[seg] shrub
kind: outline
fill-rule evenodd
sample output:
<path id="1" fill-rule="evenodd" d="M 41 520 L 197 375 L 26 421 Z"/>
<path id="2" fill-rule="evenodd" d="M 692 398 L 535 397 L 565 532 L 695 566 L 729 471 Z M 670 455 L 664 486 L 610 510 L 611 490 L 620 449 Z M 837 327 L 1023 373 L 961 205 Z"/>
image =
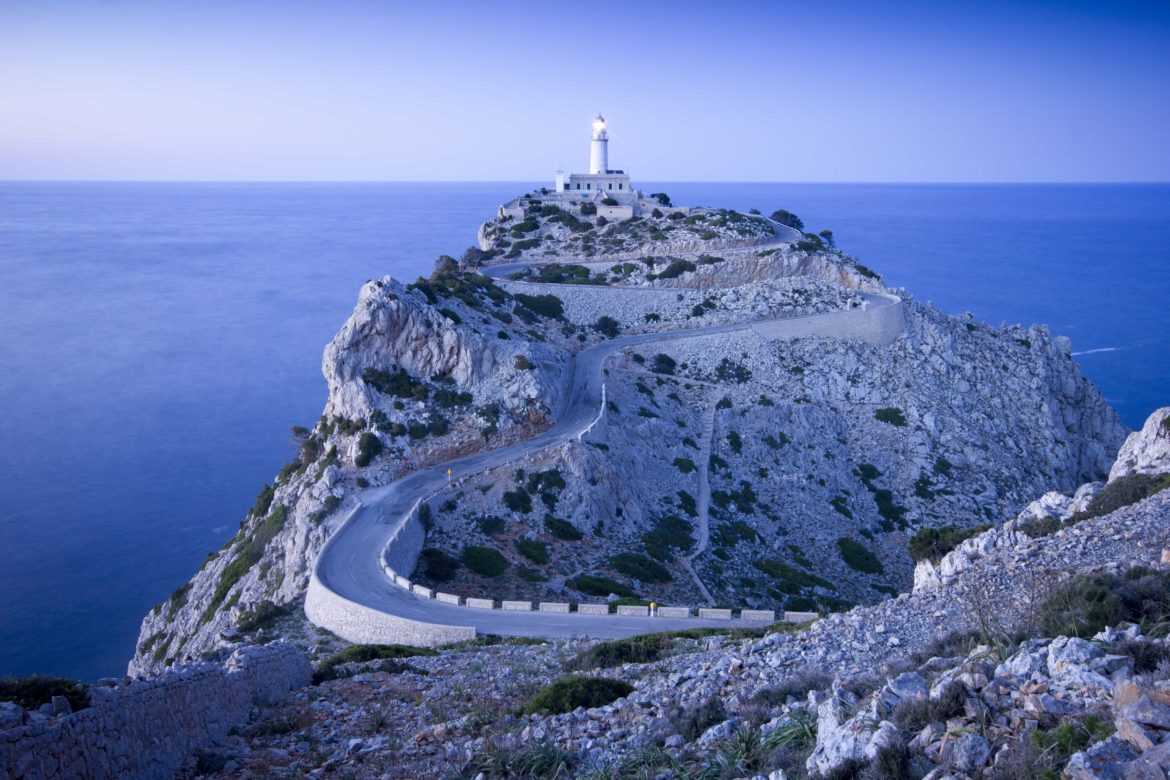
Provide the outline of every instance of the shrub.
<path id="1" fill-rule="evenodd" d="M 673 261 L 661 272 L 657 274 L 657 278 L 663 278 L 667 279 L 679 277 L 682 273 L 696 270 L 696 265 L 692 262 L 681 258 Z"/>
<path id="2" fill-rule="evenodd" d="M 804 230 L 804 225 L 801 219 L 793 213 L 785 209 L 780 209 L 772 213 L 771 219 L 780 224 L 799 230 Z"/>
<path id="3" fill-rule="evenodd" d="M 509 565 L 506 559 L 496 550 L 480 546 L 466 546 L 463 551 L 460 560 L 469 570 L 486 577 L 499 577 L 508 569 Z"/>
<path id="4" fill-rule="evenodd" d="M 879 408 L 875 412 L 875 418 L 880 421 L 899 427 L 903 427 L 907 425 L 907 421 L 902 411 L 896 407 Z"/>
<path id="5" fill-rule="evenodd" d="M 346 648 L 332 655 L 319 665 L 314 674 L 314 683 L 337 678 L 336 667 L 351 663 L 364 663 L 376 660 L 395 660 L 403 658 L 438 655 L 433 649 L 392 644 L 358 644 Z"/>
<path id="6" fill-rule="evenodd" d="M 776 685 L 767 687 L 759 690 L 752 696 L 750 703 L 761 706 L 776 707 L 784 705 L 790 696 L 800 700 L 806 698 L 809 692 L 828 689 L 832 683 L 832 676 L 819 669 L 806 667 L 796 671 Z"/>
<path id="7" fill-rule="evenodd" d="M 591 203 L 586 203 L 581 206 L 580 211 L 581 214 L 587 216 L 595 215 L 597 212 L 597 208 L 595 204 Z"/>
<path id="8" fill-rule="evenodd" d="M 696 464 L 690 458 L 678 457 L 674 459 L 673 464 L 681 472 L 685 474 L 693 472 L 697 470 Z"/>
<path id="9" fill-rule="evenodd" d="M 597 216 L 597 226 L 602 227 L 608 224 L 608 219 L 604 216 Z"/>
<path id="10" fill-rule="evenodd" d="M 550 560 L 546 544 L 538 540 L 524 539 L 517 539 L 515 542 L 516 549 L 525 557 L 537 564 L 542 565 L 547 564 Z"/>
<path id="11" fill-rule="evenodd" d="M 456 391 L 446 387 L 435 390 L 432 397 L 435 403 L 443 408 L 450 408 L 466 406 L 470 404 L 473 400 L 472 393 L 465 391 Z"/>
<path id="12" fill-rule="evenodd" d="M 980 525 L 964 529 L 951 526 L 945 526 L 937 528 L 924 528 L 909 539 L 909 551 L 912 558 L 916 561 L 928 559 L 936 563 L 945 555 L 967 539 L 990 528 L 990 525 Z"/>
<path id="13" fill-rule="evenodd" d="M 874 554 L 860 543 L 847 537 L 842 537 L 837 540 L 842 559 L 853 569 L 860 572 L 874 574 L 880 574 L 884 572 L 882 564 Z"/>
<path id="14" fill-rule="evenodd" d="M 520 486 L 516 490 L 503 492 L 502 498 L 504 505 L 510 510 L 524 514 L 530 513 L 532 509 L 532 503 L 530 495 Z"/>
<path id="15" fill-rule="evenodd" d="M 420 556 L 420 562 L 422 566 L 423 575 L 431 581 L 440 582 L 447 582 L 453 580 L 460 565 L 459 561 L 442 550 L 431 548 L 423 550 Z"/>
<path id="16" fill-rule="evenodd" d="M 727 437 L 729 445 L 733 452 L 739 454 L 742 450 L 742 440 L 739 434 L 735 431 L 730 431 Z"/>
<path id="17" fill-rule="evenodd" d="M 1040 619 L 1042 636 L 1091 636 L 1107 627 L 1126 621 L 1142 625 L 1146 633 L 1164 633 L 1170 616 L 1170 573 L 1150 570 L 1143 567 L 1133 567 L 1123 575 L 1093 574 L 1075 577 L 1057 587 L 1047 598 L 1041 610 Z"/>
<path id="18" fill-rule="evenodd" d="M 711 696 L 698 705 L 686 709 L 671 718 L 673 730 L 689 742 L 694 741 L 712 726 L 722 722 L 728 718 L 721 700 L 718 696 Z"/>
<path id="19" fill-rule="evenodd" d="M 622 597 L 634 598 L 638 595 L 627 586 L 611 578 L 598 575 L 582 575 L 566 582 L 569 586 L 583 593 L 590 595 L 606 597 L 612 594 Z"/>
<path id="20" fill-rule="evenodd" d="M 534 366 L 524 355 L 514 355 L 514 368 L 517 370 L 532 370 Z"/>
<path id="21" fill-rule="evenodd" d="M 655 199 L 662 206 L 668 207 L 672 206 L 670 197 L 665 193 L 660 192 L 658 193 L 651 193 L 649 198 Z"/>
<path id="22" fill-rule="evenodd" d="M 251 609 L 242 613 L 237 622 L 238 629 L 242 632 L 247 633 L 271 627 L 281 617 L 290 613 L 289 605 L 277 605 L 269 600 L 262 600 Z"/>
<path id="23" fill-rule="evenodd" d="M 594 323 L 593 327 L 596 331 L 609 338 L 613 338 L 620 334 L 620 323 L 613 318 L 607 315 L 603 315 Z"/>
<path id="24" fill-rule="evenodd" d="M 405 369 L 399 368 L 392 372 L 367 367 L 362 373 L 362 381 L 371 386 L 380 393 L 406 399 L 417 397 L 416 392 L 422 391 L 424 399 L 426 388 L 422 383 L 409 375 Z"/>
<path id="25" fill-rule="evenodd" d="M 659 353 L 654 356 L 651 367 L 651 371 L 656 373 L 674 375 L 677 365 L 676 361 L 667 354 Z"/>
<path id="26" fill-rule="evenodd" d="M 562 319 L 564 312 L 563 301 L 558 296 L 550 294 L 534 295 L 520 293 L 515 295 L 517 301 L 530 310 L 544 317 L 554 319 Z"/>
<path id="27" fill-rule="evenodd" d="M 567 541 L 577 541 L 583 538 L 583 533 L 569 522 L 558 518 L 546 513 L 544 517 L 544 522 L 545 526 L 553 536 L 559 539 Z"/>
<path id="28" fill-rule="evenodd" d="M 634 553 L 624 553 L 610 558 L 610 565 L 617 571 L 645 583 L 668 582 L 672 580 L 670 572 L 660 564 L 648 557 Z"/>
<path id="29" fill-rule="evenodd" d="M 1075 516 L 1071 522 L 1076 522 L 1108 514 L 1120 508 L 1134 504 L 1170 487 L 1170 473 L 1154 476 L 1143 474 L 1132 474 L 1110 482 L 1092 499 L 1085 511 Z"/>
<path id="30" fill-rule="evenodd" d="M 937 699 L 926 698 L 918 699 L 908 698 L 901 701 L 895 708 L 890 719 L 905 732 L 916 733 L 920 731 L 929 723 L 944 722 L 963 713 L 966 699 L 966 690 L 960 682 L 952 682 L 942 690 Z"/>
<path id="31" fill-rule="evenodd" d="M 537 713 L 556 714 L 571 712 L 579 707 L 589 709 L 606 705 L 633 692 L 634 687 L 623 681 L 609 678 L 574 675 L 559 679 L 546 686 L 533 697 L 523 711 L 527 714 Z"/>
<path id="32" fill-rule="evenodd" d="M 513 778 L 548 779 L 553 780 L 570 777 L 581 760 L 577 755 L 563 749 L 549 740 L 538 743 L 529 743 L 521 747 L 508 748 L 496 742 L 489 742 L 471 758 L 465 775 L 469 777 Z"/>
<path id="33" fill-rule="evenodd" d="M 358 444 L 358 452 L 354 461 L 356 467 L 365 467 L 382 451 L 383 446 L 377 435 L 372 432 L 366 431 L 360 436 Z"/>
<path id="34" fill-rule="evenodd" d="M 51 703 L 53 696 L 64 696 L 74 711 L 89 707 L 89 686 L 85 683 L 65 678 L 32 675 L 24 677 L 0 677 L 0 701 L 11 701 L 26 709 L 35 709 L 44 704 Z"/>

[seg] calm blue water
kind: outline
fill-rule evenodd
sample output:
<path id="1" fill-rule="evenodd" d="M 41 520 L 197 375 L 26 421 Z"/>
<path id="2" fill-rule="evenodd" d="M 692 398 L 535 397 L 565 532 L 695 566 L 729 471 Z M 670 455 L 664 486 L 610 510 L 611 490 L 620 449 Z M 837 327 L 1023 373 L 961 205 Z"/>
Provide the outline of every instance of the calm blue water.
<path id="1" fill-rule="evenodd" d="M 388 272 L 405 279 L 427 272 L 438 253 L 456 254 L 473 241 L 475 228 L 500 202 L 526 188 L 516 184 L 0 184 L 0 398 L 6 440 L 0 458 L 0 672 L 62 674 L 86 678 L 121 673 L 133 647 L 141 615 L 185 580 L 233 531 L 258 490 L 290 455 L 289 426 L 313 423 L 327 393 L 319 368 L 322 348 L 351 311 L 360 283 Z M 949 313 L 969 310 L 992 323 L 1042 321 L 1072 338 L 1082 366 L 1132 426 L 1170 399 L 1170 186 L 1021 186 L 676 184 L 660 185 L 680 203 L 795 210 L 812 230 L 832 228 L 840 246 Z"/>

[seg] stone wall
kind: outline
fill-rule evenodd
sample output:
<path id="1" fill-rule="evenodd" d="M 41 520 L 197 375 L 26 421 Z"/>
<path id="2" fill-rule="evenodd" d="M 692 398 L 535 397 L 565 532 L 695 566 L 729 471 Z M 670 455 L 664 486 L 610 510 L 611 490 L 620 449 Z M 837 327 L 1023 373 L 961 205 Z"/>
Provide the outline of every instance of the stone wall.
<path id="1" fill-rule="evenodd" d="M 752 330 L 767 339 L 796 338 L 815 336 L 861 340 L 876 346 L 884 346 L 893 342 L 906 329 L 902 300 L 892 295 L 868 295 L 866 307 L 808 317 L 802 317 L 758 323 L 752 326 Z"/>
<path id="2" fill-rule="evenodd" d="M 288 644 L 277 643 L 271 645 L 246 647 L 235 651 L 223 665 L 206 663 L 183 668 L 153 679 L 92 688 L 90 707 L 52 720 L 33 721 L 0 733 L 0 777 L 33 780 L 40 778 L 171 778 L 183 760 L 195 750 L 227 735 L 231 728 L 247 721 L 254 707 L 278 704 L 289 691 L 309 684 L 312 669 L 305 653 Z"/>

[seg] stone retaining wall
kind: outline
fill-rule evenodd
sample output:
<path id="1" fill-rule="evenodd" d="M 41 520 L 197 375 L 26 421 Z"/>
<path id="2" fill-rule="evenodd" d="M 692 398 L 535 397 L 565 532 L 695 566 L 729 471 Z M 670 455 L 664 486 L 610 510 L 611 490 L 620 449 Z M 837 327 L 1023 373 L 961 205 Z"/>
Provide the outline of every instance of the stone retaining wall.
<path id="1" fill-rule="evenodd" d="M 767 339 L 796 338 L 814 336 L 862 340 L 876 346 L 890 345 L 906 329 L 902 300 L 892 295 L 873 295 L 866 308 L 851 309 L 808 317 L 801 317 L 757 323 L 752 326 L 752 331 Z"/>
<path id="2" fill-rule="evenodd" d="M 246 722 L 255 706 L 270 706 L 281 702 L 289 691 L 309 684 L 312 670 L 305 653 L 281 641 L 270 645 L 245 647 L 234 652 L 224 664 L 200 664 L 173 671 L 155 679 L 131 681 L 128 685 L 92 688 L 90 707 L 52 720 L 32 722 L 0 733 L 0 777 L 36 780 L 43 778 L 170 778 L 191 752 L 227 735 L 232 728 Z"/>

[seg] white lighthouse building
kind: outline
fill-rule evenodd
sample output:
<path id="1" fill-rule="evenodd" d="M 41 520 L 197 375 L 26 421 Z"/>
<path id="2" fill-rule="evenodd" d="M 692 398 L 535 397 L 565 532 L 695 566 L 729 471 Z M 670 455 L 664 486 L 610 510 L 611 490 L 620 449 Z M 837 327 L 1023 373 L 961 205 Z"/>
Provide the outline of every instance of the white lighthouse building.
<path id="1" fill-rule="evenodd" d="M 600 174 L 608 172 L 608 135 L 603 116 L 599 113 L 597 118 L 592 123 L 593 130 L 591 144 L 589 174 Z"/>
<path id="2" fill-rule="evenodd" d="M 610 169 L 608 161 L 608 133 L 604 117 L 600 114 L 593 120 L 590 147 L 589 172 L 585 174 L 569 174 L 567 179 L 563 171 L 558 171 L 556 178 L 556 192 L 578 195 L 590 200 L 599 193 L 601 198 L 607 197 L 624 202 L 637 199 L 637 193 L 631 189 L 629 176 L 622 170 Z"/>

